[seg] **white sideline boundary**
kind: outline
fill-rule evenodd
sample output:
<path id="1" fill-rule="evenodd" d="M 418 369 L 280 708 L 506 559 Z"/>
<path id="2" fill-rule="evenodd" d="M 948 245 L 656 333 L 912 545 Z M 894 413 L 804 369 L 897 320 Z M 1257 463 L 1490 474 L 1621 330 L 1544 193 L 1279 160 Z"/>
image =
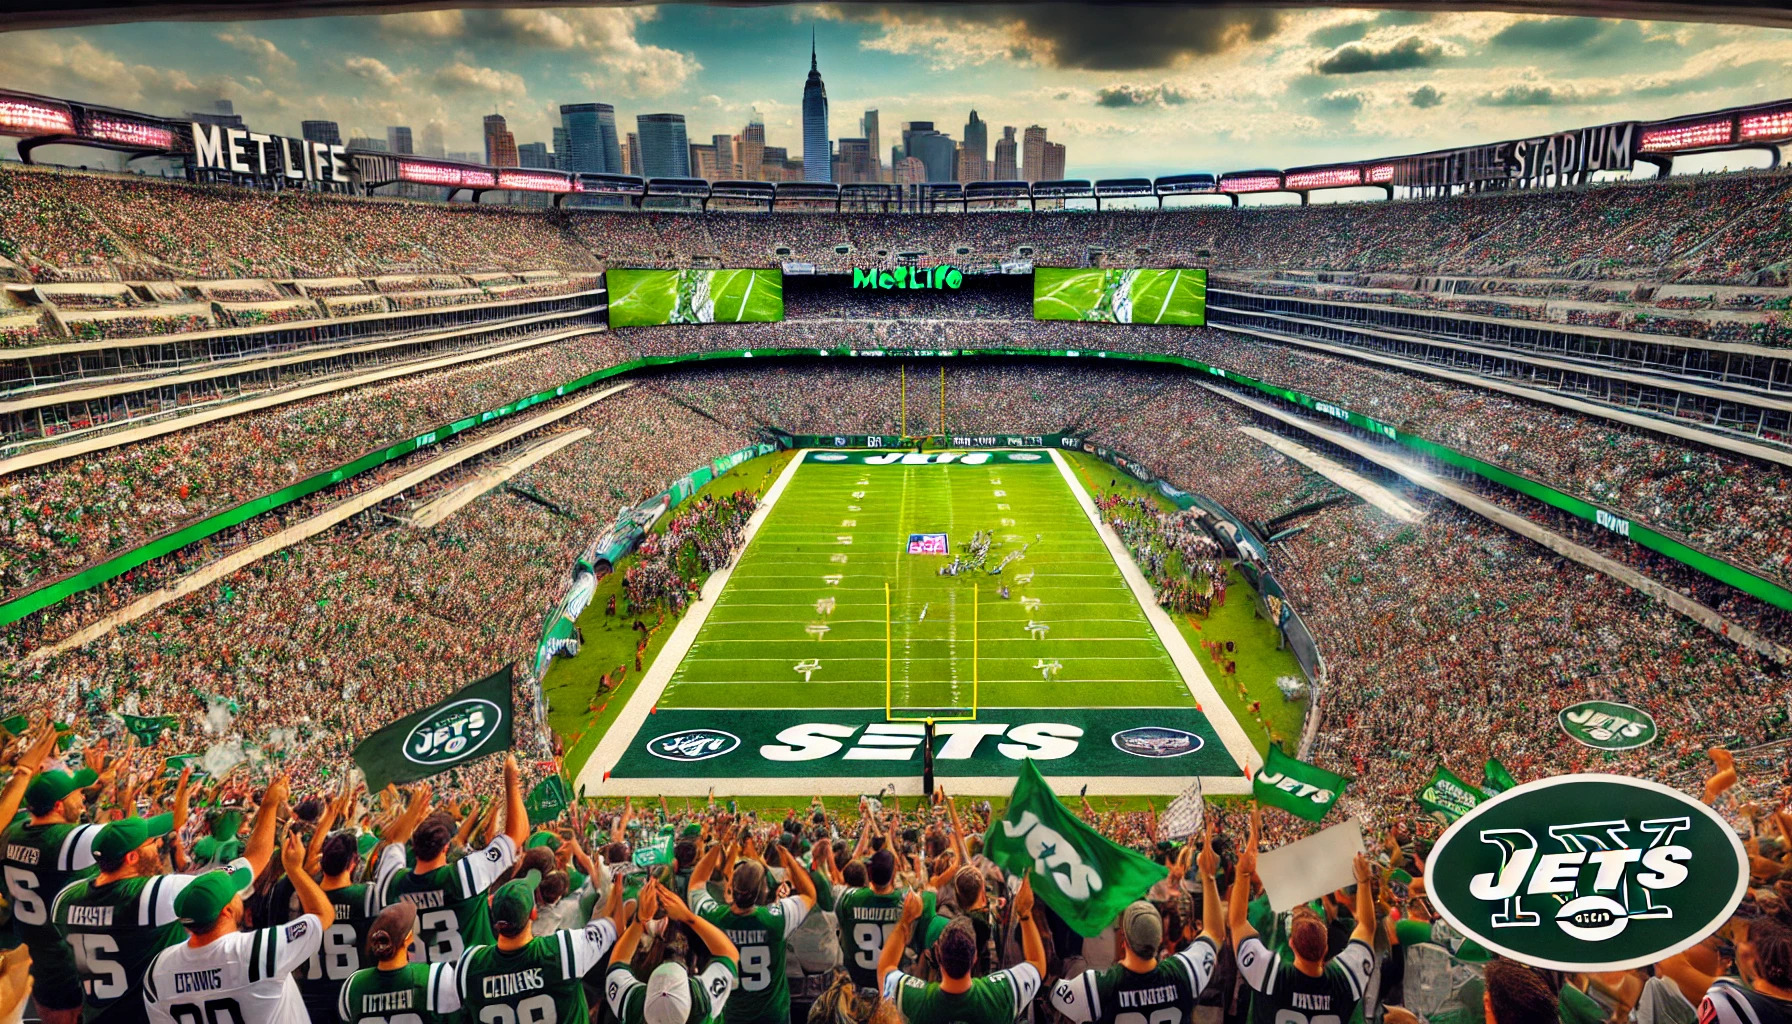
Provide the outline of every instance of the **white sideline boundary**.
<path id="1" fill-rule="evenodd" d="M 774 796 L 798 794 L 848 796 L 871 792 L 888 782 L 899 796 L 920 796 L 923 783 L 917 766 L 903 765 L 896 776 L 885 779 L 875 776 L 876 766 L 868 763 L 864 775 L 796 778 L 760 776 L 728 777 L 605 778 L 605 773 L 618 764 L 655 709 L 676 670 L 690 650 L 740 560 L 812 449 L 799 449 L 748 520 L 736 561 L 712 574 L 701 587 L 701 598 L 678 624 L 617 717 L 579 771 L 573 787 L 591 797 L 703 796 L 713 791 L 729 796 Z M 1060 453 L 1051 449 L 1051 457 L 1119 569 L 1152 628 L 1233 761 L 1255 772 L 1263 762 L 1172 621 L 1154 601 L 1152 590 L 1116 534 L 1102 523 L 1092 500 Z M 1191 776 L 1045 776 L 1059 793 L 1086 785 L 1090 796 L 1178 795 L 1187 787 Z M 953 794 L 969 796 L 1006 796 L 1013 790 L 1014 775 L 952 777 L 941 779 Z M 1203 791 L 1218 795 L 1249 795 L 1249 778 L 1202 776 Z"/>

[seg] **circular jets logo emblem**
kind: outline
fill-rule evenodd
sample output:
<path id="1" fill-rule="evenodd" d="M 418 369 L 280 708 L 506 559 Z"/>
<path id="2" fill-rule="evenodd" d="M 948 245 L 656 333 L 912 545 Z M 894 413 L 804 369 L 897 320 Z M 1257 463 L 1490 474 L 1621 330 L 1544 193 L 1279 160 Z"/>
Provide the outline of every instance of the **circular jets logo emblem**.
<path id="1" fill-rule="evenodd" d="M 650 753 L 663 759 L 681 762 L 694 762 L 721 756 L 731 752 L 739 747 L 741 742 L 738 737 L 725 731 L 708 729 L 693 729 L 663 735 L 648 742 L 647 748 Z"/>
<path id="2" fill-rule="evenodd" d="M 816 461 L 829 462 L 838 462 L 847 460 L 847 456 L 840 453 L 828 452 L 815 455 Z"/>
<path id="3" fill-rule="evenodd" d="M 1040 454 L 1029 452 L 1013 452 L 1008 454 L 1008 458 L 1012 461 L 1030 462 L 1041 460 Z"/>
<path id="4" fill-rule="evenodd" d="M 472 756 L 496 734 L 504 719 L 503 712 L 495 702 L 479 698 L 469 698 L 455 701 L 430 714 L 412 728 L 403 745 L 403 753 L 407 760 L 424 766 L 448 766 Z"/>
<path id="5" fill-rule="evenodd" d="M 1616 971 L 1653 963 L 1699 942 L 1724 923 L 1741 900 L 1748 882 L 1746 854 L 1734 830 L 1708 807 L 1684 793 L 1647 780 L 1604 774 L 1576 774 L 1549 778 L 1514 788 L 1475 807 L 1452 825 L 1438 841 L 1427 864 L 1427 886 L 1438 912 L 1455 928 L 1495 952 L 1533 966 L 1566 971 Z"/>
<path id="6" fill-rule="evenodd" d="M 1166 727 L 1149 726 L 1131 728 L 1112 734 L 1112 742 L 1120 750 L 1136 756 L 1155 758 L 1177 757 L 1200 749 L 1205 743 L 1200 736 L 1184 730 Z"/>
<path id="7" fill-rule="evenodd" d="M 1657 738 L 1657 727 L 1651 715 L 1643 710 L 1626 704 L 1600 701 L 1586 701 L 1564 709 L 1559 715 L 1560 726 L 1572 738 L 1586 746 L 1604 750 L 1626 750 L 1648 745 Z"/>

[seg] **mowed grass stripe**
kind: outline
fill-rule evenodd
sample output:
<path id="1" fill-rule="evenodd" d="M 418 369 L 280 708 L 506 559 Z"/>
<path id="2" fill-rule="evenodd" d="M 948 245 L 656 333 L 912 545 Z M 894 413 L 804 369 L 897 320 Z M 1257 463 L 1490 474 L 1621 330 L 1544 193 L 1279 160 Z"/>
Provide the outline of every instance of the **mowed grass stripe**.
<path id="1" fill-rule="evenodd" d="M 660 701 L 663 707 L 795 708 L 816 705 L 882 707 L 884 699 L 884 581 L 890 581 L 896 703 L 918 709 L 943 710 L 970 706 L 972 582 L 980 588 L 980 704 L 1016 707 L 1190 706 L 1192 699 L 1104 547 L 1049 460 L 1031 464 L 884 466 L 813 462 L 803 464 L 740 561 Z M 939 577 L 935 571 L 950 558 L 907 555 L 909 534 L 946 532 L 955 553 L 976 529 L 995 531 L 989 564 L 1030 541 L 1033 547 L 1000 576 Z M 1051 627 L 1041 640 L 1028 635 L 1030 620 Z M 807 683 L 795 666 L 819 660 Z M 818 612 L 816 601 L 833 598 L 833 614 Z M 1011 600 L 996 595 L 1004 581 L 1012 587 Z M 829 627 L 819 638 L 807 631 L 812 624 Z M 1060 666 L 1050 678 L 1040 664 Z"/>

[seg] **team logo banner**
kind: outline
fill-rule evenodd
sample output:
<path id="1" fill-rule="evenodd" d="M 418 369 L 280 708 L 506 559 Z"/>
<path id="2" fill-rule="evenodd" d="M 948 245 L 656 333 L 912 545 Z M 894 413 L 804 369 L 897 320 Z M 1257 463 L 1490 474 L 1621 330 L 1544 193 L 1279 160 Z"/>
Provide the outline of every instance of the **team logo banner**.
<path id="1" fill-rule="evenodd" d="M 1349 781 L 1346 777 L 1300 761 L 1283 753 L 1277 745 L 1270 744 L 1263 767 L 1253 778 L 1253 795 L 1259 803 L 1280 808 L 1299 817 L 1316 822 L 1322 819 L 1342 794 Z"/>
<path id="2" fill-rule="evenodd" d="M 1647 745 L 1655 740 L 1658 734 L 1655 722 L 1647 712 L 1626 704 L 1601 701 L 1586 701 L 1564 709 L 1559 715 L 1560 726 L 1572 738 L 1586 746 L 1604 750 L 1627 750 Z"/>
<path id="3" fill-rule="evenodd" d="M 1464 814 L 1438 841 L 1428 862 L 1427 881 L 1433 903 L 1450 925 L 1492 951 L 1533 966 L 1566 971 L 1621 971 L 1654 962 L 1694 945 L 1719 927 L 1739 904 L 1748 883 L 1746 854 L 1735 832 L 1708 807 L 1683 793 L 1650 781 L 1606 774 L 1575 774 L 1528 783 L 1484 801 Z"/>
<path id="4" fill-rule="evenodd" d="M 428 778 L 473 760 L 510 749 L 512 745 L 512 668 L 508 667 L 467 686 L 441 702 L 410 715 L 371 734 L 355 748 L 354 759 L 365 775 L 370 792 L 376 792 L 389 783 L 404 783 Z"/>

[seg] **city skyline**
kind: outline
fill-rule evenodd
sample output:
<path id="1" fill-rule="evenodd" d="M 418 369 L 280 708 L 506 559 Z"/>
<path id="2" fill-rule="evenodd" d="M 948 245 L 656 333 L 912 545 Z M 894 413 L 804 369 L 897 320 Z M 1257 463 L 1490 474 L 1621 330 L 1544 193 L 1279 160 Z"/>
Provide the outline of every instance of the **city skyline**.
<path id="1" fill-rule="evenodd" d="M 257 130 L 300 136 L 305 121 L 336 125 L 339 137 L 395 140 L 388 128 L 412 127 L 420 154 L 483 152 L 483 116 L 502 114 L 515 145 L 541 142 L 591 155 L 589 132 L 577 139 L 561 107 L 595 103 L 611 109 L 603 166 L 624 158 L 616 122 L 633 127 L 641 115 L 680 113 L 690 145 L 728 136 L 730 151 L 755 111 L 765 125 L 762 147 L 805 158 L 800 77 L 804 44 L 827 57 L 831 147 L 864 139 L 884 176 L 894 175 L 891 130 L 876 138 L 857 113 L 877 111 L 890 127 L 929 121 L 943 138 L 963 134 L 973 110 L 984 127 L 983 173 L 995 178 L 1006 154 L 1001 129 L 1016 127 L 1015 163 L 1025 166 L 1027 128 L 1047 130 L 1033 165 L 1040 173 L 1066 159 L 1075 177 L 1145 175 L 1368 158 L 1627 118 L 1650 118 L 1781 97 L 1792 71 L 1792 32 L 1762 28 L 1508 15 L 1385 11 L 1110 9 L 1051 4 L 1040 8 L 803 7 L 757 8 L 663 7 L 470 11 L 232 23 L 156 23 L 13 33 L 0 57 L 0 85 L 170 115 L 211 110 L 220 98 Z M 954 175 L 980 161 L 954 152 L 945 157 Z"/>

